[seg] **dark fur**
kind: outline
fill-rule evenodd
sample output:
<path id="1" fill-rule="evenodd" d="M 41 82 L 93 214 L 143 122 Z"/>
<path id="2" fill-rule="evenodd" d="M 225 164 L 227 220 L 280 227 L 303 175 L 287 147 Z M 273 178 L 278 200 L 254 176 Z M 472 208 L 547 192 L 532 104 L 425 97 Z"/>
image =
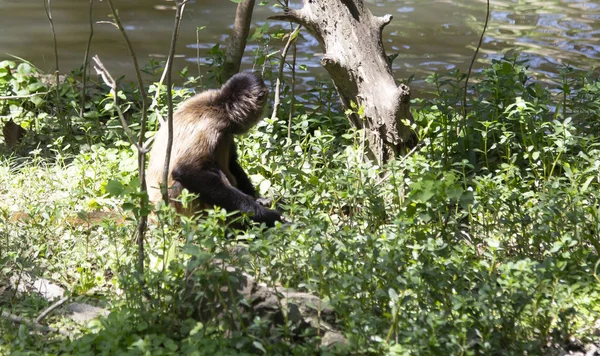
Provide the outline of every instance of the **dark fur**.
<path id="1" fill-rule="evenodd" d="M 170 199 L 178 198 L 184 188 L 200 196 L 189 209 L 184 209 L 179 202 L 171 201 L 180 213 L 191 215 L 200 210 L 217 205 L 229 211 L 238 211 L 249 214 L 253 221 L 273 226 L 276 221 L 281 221 L 281 216 L 277 211 L 266 208 L 256 202 L 256 192 L 247 175 L 238 162 L 236 148 L 233 135 L 246 133 L 261 119 L 267 99 L 268 90 L 261 78 L 257 75 L 249 73 L 239 73 L 226 82 L 221 89 L 202 92 L 184 102 L 174 114 L 173 146 L 169 174 Z M 150 200 L 156 203 L 161 200 L 160 187 L 167 141 L 167 128 L 164 124 L 156 134 L 155 142 L 151 152 L 147 175 L 147 182 Z"/>

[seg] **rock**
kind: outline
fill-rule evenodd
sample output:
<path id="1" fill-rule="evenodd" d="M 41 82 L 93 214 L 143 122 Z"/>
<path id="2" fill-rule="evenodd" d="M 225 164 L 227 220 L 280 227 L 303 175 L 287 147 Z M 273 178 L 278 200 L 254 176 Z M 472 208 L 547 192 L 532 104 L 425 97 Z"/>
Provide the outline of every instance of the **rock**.
<path id="1" fill-rule="evenodd" d="M 345 346 L 348 344 L 346 337 L 339 333 L 340 332 L 327 331 L 324 335 L 320 344 L 324 347 L 328 348 L 332 347 L 336 345 Z"/>
<path id="2" fill-rule="evenodd" d="M 39 278 L 27 272 L 22 272 L 22 273 L 14 275 L 10 277 L 10 284 L 11 288 L 21 294 L 36 293 L 45 299 L 50 302 L 62 298 L 65 292 L 63 288 L 54 283 L 42 278 Z"/>
<path id="3" fill-rule="evenodd" d="M 585 346 L 585 355 L 588 356 L 596 356 L 600 355 L 600 348 L 595 344 L 589 344 Z"/>
<path id="4" fill-rule="evenodd" d="M 66 306 L 66 316 L 77 323 L 84 324 L 91 320 L 96 318 L 100 316 L 105 316 L 109 313 L 107 310 L 90 305 L 82 303 L 71 303 Z"/>
<path id="5" fill-rule="evenodd" d="M 270 321 L 275 325 L 281 325 L 287 320 L 292 322 L 296 327 L 298 336 L 308 329 L 312 330 L 311 334 L 315 335 L 322 334 L 321 346 L 330 347 L 334 345 L 347 345 L 347 339 L 336 329 L 334 312 L 329 303 L 310 293 L 298 292 L 288 288 L 280 287 L 270 287 L 263 283 L 257 283 L 253 277 L 238 270 L 234 272 L 228 266 L 227 271 L 239 274 L 238 280 L 243 281 L 236 292 L 250 303 L 251 310 L 248 310 L 250 321 L 255 315 Z"/>

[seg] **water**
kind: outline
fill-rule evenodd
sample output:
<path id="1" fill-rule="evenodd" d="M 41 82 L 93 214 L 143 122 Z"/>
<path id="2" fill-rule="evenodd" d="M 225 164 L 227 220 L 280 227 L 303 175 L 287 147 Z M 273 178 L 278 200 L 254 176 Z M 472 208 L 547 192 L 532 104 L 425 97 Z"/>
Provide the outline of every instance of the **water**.
<path id="1" fill-rule="evenodd" d="M 531 68 L 539 80 L 552 81 L 562 66 L 569 65 L 581 70 L 593 70 L 600 58 L 600 3 L 580 0 L 512 0 L 493 0 L 490 23 L 476 67 L 495 58 L 501 58 L 505 53 L 513 51 L 530 60 Z M 429 73 L 455 69 L 467 70 L 482 29 L 486 8 L 486 0 L 411 0 L 393 1 L 371 0 L 366 2 L 375 15 L 393 14 L 394 19 L 384 30 L 384 42 L 388 53 L 400 52 L 393 65 L 396 78 L 405 78 L 412 74 L 417 76 L 412 88 L 417 92 L 429 89 L 423 80 Z M 42 0 L 0 0 L 0 57 L 19 56 L 31 61 L 43 70 L 50 71 L 55 68 L 52 36 Z M 231 29 L 236 6 L 233 2 L 224 0 L 198 0 L 187 5 L 177 49 L 178 56 L 174 64 L 176 71 L 187 66 L 192 74 L 198 74 L 197 50 L 200 52 L 201 62 L 206 63 L 207 51 L 216 43 L 224 43 Z M 114 0 L 141 64 L 147 63 L 150 58 L 163 61 L 168 50 L 174 18 L 173 3 L 165 0 Z M 89 32 L 88 0 L 55 0 L 50 3 L 57 34 L 60 71 L 65 72 L 81 65 Z M 96 23 L 91 53 L 97 54 L 114 75 L 126 75 L 133 80 L 132 67 L 128 52 L 117 30 L 110 24 Z M 298 43 L 298 63 L 306 65 L 310 69 L 300 77 L 305 81 L 315 77 L 328 78 L 319 63 L 321 51 L 315 39 L 303 31 L 305 38 Z M 258 27 L 268 22 L 267 17 L 279 10 L 264 6 L 255 8 L 253 24 Z M 107 21 L 109 11 L 107 3 L 95 0 L 92 14 L 95 21 Z M 254 61 L 252 51 L 258 47 L 258 42 L 249 43 L 242 67 L 251 68 Z M 285 43 L 273 40 L 269 44 L 269 52 L 281 49 Z M 289 28 L 289 24 L 271 21 L 269 26 Z M 205 26 L 197 39 L 196 28 Z"/>

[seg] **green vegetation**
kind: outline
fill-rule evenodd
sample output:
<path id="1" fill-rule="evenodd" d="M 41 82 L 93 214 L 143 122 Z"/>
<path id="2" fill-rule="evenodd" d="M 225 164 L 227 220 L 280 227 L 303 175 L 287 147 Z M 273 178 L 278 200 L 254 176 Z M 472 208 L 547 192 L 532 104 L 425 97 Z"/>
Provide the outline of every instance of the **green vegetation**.
<path id="1" fill-rule="evenodd" d="M 0 318 L 0 354 L 228 354 L 265 352 L 269 354 L 311 354 L 319 349 L 319 335 L 293 336 L 292 322 L 273 328 L 258 318 L 243 321 L 239 314 L 243 303 L 228 303 L 222 287 L 238 284 L 237 277 L 208 262 L 214 257 L 239 268 L 270 286 L 279 285 L 318 295 L 336 311 L 338 326 L 348 339 L 347 349 L 333 348 L 322 353 L 384 353 L 404 355 L 549 354 L 572 339 L 588 342 L 600 324 L 600 281 L 597 276 L 600 244 L 600 80 L 564 69 L 561 82 L 550 86 L 532 82 L 523 63 L 507 58 L 493 63 L 478 76 L 469 99 L 466 119 L 460 105 L 464 73 L 431 76 L 432 98 L 412 104 L 421 145 L 403 159 L 380 168 L 364 160 L 364 134 L 351 130 L 327 86 L 303 94 L 295 108 L 289 139 L 287 119 L 265 120 L 239 142 L 240 158 L 262 195 L 278 199 L 292 223 L 267 230 L 256 227 L 235 233 L 223 226 L 225 212 L 217 211 L 196 221 L 176 217 L 169 209 L 161 208 L 146 238 L 146 275 L 136 275 L 135 216 L 140 215 L 136 152 L 123 135 L 108 90 L 99 85 L 87 101 L 83 118 L 78 115 L 80 90 L 73 74 L 60 85 L 60 103 L 56 102 L 53 85 L 27 63 L 0 62 L 0 95 L 49 94 L 0 101 L 0 113 L 5 121 L 10 117 L 29 131 L 12 156 L 6 150 L 0 165 L 0 309 L 33 320 L 50 304 L 34 294 L 17 295 L 5 282 L 27 271 L 63 286 L 74 300 L 106 307 L 111 313 L 82 327 L 54 312 L 42 323 L 75 332 L 71 339 L 56 333 L 30 333 L 29 327 Z M 135 131 L 140 114 L 137 93 L 133 86 L 122 85 L 121 102 Z M 116 211 L 127 219 L 90 220 L 84 212 Z M 178 101 L 190 94 L 183 88 L 175 96 Z M 15 218 L 16 211 L 27 213 L 30 218 Z M 248 254 L 237 252 L 239 244 L 247 247 Z M 156 127 L 156 115 L 151 115 L 151 127 Z M 164 111 L 164 99 L 157 106 Z"/>

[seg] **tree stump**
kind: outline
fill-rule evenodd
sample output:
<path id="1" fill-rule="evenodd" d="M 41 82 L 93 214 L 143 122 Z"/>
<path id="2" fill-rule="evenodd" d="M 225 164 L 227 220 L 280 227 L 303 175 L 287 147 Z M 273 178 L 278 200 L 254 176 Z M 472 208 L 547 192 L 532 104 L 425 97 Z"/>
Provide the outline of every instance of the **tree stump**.
<path id="1" fill-rule="evenodd" d="M 303 7 L 298 10 L 286 8 L 283 14 L 272 16 L 271 19 L 289 21 L 303 25 L 318 41 L 324 52 L 321 63 L 329 73 L 340 96 L 343 106 L 347 109 L 352 109 L 351 101 L 364 108 L 364 118 L 355 113 L 348 116 L 353 126 L 360 129 L 365 129 L 369 146 L 369 156 L 382 165 L 392 159 L 404 154 L 417 144 L 416 133 L 405 123 L 412 124 L 413 118 L 410 112 L 410 89 L 406 84 L 397 85 L 392 74 L 391 61 L 386 54 L 382 41 L 382 30 L 393 19 L 390 14 L 380 17 L 373 16 L 362 0 L 303 0 Z"/>

